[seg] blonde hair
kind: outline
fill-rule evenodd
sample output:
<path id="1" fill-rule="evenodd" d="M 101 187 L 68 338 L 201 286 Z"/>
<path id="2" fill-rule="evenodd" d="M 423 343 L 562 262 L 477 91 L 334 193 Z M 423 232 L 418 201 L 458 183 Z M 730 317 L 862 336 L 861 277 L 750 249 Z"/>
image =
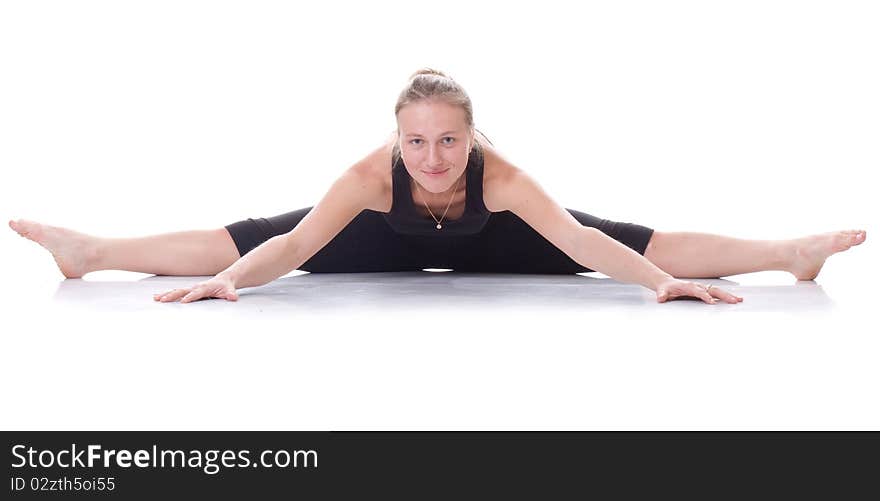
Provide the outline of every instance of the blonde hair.
<path id="1" fill-rule="evenodd" d="M 395 109 L 395 117 L 405 105 L 428 99 L 441 99 L 450 104 L 462 107 L 465 112 L 466 123 L 470 127 L 474 127 L 472 103 L 466 91 L 450 77 L 438 70 L 430 68 L 422 68 L 411 75 L 408 83 L 400 93 Z"/>
<path id="2" fill-rule="evenodd" d="M 471 100 L 463 87 L 441 71 L 425 67 L 410 75 L 408 83 L 401 92 L 395 107 L 395 118 L 404 106 L 424 100 L 439 99 L 449 104 L 461 107 L 465 113 L 465 120 L 469 129 L 474 129 L 473 110 Z M 480 147 L 472 134 L 472 149 Z"/>

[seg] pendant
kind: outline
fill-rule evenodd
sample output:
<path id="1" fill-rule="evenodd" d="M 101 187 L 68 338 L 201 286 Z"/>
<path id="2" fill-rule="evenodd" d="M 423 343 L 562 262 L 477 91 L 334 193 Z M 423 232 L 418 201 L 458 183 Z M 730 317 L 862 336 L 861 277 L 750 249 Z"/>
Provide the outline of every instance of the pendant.
<path id="1" fill-rule="evenodd" d="M 436 227 L 438 230 L 442 228 L 441 224 L 438 223 Z"/>

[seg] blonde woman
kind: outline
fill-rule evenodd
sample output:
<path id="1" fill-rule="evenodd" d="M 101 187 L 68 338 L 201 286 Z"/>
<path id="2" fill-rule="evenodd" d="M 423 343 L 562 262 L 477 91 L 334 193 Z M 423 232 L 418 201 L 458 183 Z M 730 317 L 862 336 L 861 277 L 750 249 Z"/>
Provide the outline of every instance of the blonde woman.
<path id="1" fill-rule="evenodd" d="M 185 231 L 138 238 L 102 238 L 26 220 L 10 221 L 10 228 L 50 250 L 64 276 L 74 279 L 94 270 L 116 269 L 162 275 L 215 276 L 209 280 L 153 296 L 155 301 L 186 303 L 204 298 L 238 299 L 237 289 L 267 284 L 295 269 L 312 272 L 363 272 L 408 271 L 436 268 L 475 272 L 565 274 L 598 271 L 620 281 L 639 284 L 655 291 L 658 303 L 685 296 L 713 304 L 720 300 L 735 304 L 743 299 L 717 287 L 680 278 L 716 277 L 768 270 L 784 270 L 801 280 L 815 279 L 828 256 L 865 242 L 867 232 L 859 230 L 832 232 L 791 240 L 757 241 L 690 232 L 659 232 L 642 225 L 610 221 L 557 205 L 531 176 L 499 155 L 488 138 L 475 128 L 471 101 L 462 87 L 442 72 L 424 68 L 411 76 L 395 107 L 398 128 L 382 145 L 344 171 L 316 205 L 269 218 L 245 219 L 215 230 Z"/>

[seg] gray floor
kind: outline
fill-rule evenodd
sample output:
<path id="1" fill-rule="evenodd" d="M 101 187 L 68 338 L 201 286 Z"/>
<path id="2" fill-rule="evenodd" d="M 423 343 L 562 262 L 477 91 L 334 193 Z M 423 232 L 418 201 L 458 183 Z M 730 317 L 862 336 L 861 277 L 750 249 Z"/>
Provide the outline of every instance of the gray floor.
<path id="1" fill-rule="evenodd" d="M 391 273 L 311 274 L 285 277 L 263 286 L 241 290 L 237 309 L 244 313 L 256 311 L 281 315 L 358 309 L 364 310 L 388 308 L 416 310 L 439 307 L 460 309 L 521 308 L 600 310 L 604 308 L 636 307 L 642 313 L 658 309 L 700 309 L 707 305 L 695 299 L 683 299 L 657 305 L 653 293 L 641 286 L 585 275 L 528 275 L 443 272 L 398 272 Z M 225 300 L 205 300 L 194 303 L 154 305 L 146 301 L 155 293 L 192 285 L 207 278 L 150 276 L 136 281 L 110 282 L 66 280 L 59 283 L 53 299 L 60 303 L 135 312 L 174 307 L 208 309 L 229 309 Z M 715 285 L 746 298 L 742 303 L 713 305 L 727 313 L 740 313 L 784 311 L 788 313 L 830 311 L 833 301 L 815 281 L 801 281 L 786 285 L 748 286 L 729 279 L 692 279 L 699 283 Z"/>

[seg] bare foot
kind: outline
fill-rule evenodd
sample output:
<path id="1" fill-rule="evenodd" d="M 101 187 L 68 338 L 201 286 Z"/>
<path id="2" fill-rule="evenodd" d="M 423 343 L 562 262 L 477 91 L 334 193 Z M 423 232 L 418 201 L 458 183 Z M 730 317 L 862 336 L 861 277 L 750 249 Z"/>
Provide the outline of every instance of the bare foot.
<path id="1" fill-rule="evenodd" d="M 68 278 L 79 278 L 91 270 L 96 257 L 95 252 L 94 237 L 64 228 L 46 225 L 23 219 L 16 221 L 9 221 L 9 226 L 22 236 L 39 244 L 45 248 L 51 253 L 63 275 Z"/>
<path id="2" fill-rule="evenodd" d="M 866 240 L 866 232 L 862 230 L 845 230 L 809 236 L 793 240 L 793 247 L 792 256 L 788 270 L 799 280 L 811 280 L 815 279 L 828 257 L 836 253 L 844 251 L 855 245 L 859 245 Z"/>

